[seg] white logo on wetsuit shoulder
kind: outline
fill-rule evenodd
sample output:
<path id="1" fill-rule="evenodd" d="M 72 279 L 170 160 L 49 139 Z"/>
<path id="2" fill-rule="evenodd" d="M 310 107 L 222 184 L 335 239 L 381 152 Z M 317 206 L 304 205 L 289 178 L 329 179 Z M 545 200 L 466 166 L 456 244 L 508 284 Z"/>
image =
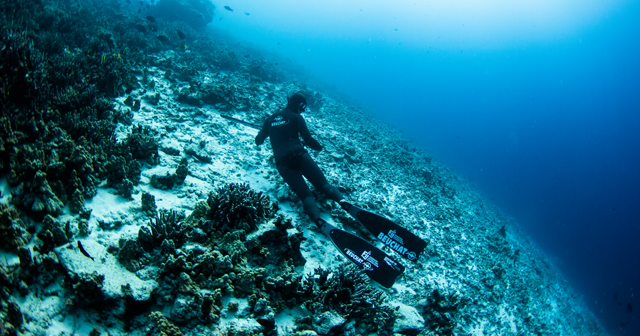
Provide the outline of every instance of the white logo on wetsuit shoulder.
<path id="1" fill-rule="evenodd" d="M 286 125 L 289 123 L 289 119 L 284 119 L 284 117 L 279 115 L 272 120 L 271 125 L 272 127 L 276 127 Z"/>

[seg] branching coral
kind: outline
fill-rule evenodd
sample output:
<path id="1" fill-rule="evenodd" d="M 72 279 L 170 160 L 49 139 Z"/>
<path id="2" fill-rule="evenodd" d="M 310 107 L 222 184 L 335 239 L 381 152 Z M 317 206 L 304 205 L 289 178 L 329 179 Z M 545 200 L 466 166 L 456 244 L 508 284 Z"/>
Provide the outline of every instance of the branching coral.
<path id="1" fill-rule="evenodd" d="M 354 266 L 350 265 L 341 271 L 325 270 L 321 268 L 316 269 L 314 274 L 310 274 L 304 277 L 301 284 L 301 294 L 305 299 L 304 306 L 315 315 L 328 311 L 335 311 L 351 320 L 357 320 L 361 328 L 368 332 L 386 332 L 391 330 L 395 317 L 394 310 L 385 304 L 386 298 L 383 293 L 371 287 L 368 278 Z"/>
<path id="2" fill-rule="evenodd" d="M 250 232 L 256 229 L 258 223 L 262 220 L 273 217 L 278 208 L 276 203 L 272 203 L 267 195 L 261 192 L 257 192 L 251 189 L 248 184 L 243 184 L 231 183 L 217 189 L 215 193 L 210 193 L 207 202 L 210 209 L 207 217 L 213 221 L 219 230 L 226 232 L 232 229 L 241 229 Z"/>
<path id="3" fill-rule="evenodd" d="M 183 222 L 185 218 L 184 213 L 180 213 L 175 211 L 160 211 L 157 216 L 157 217 L 149 221 L 149 227 L 142 227 L 138 234 L 138 240 L 140 244 L 146 251 L 150 251 L 156 247 L 161 246 L 165 240 L 170 240 L 174 247 L 181 247 L 186 240 L 190 227 Z"/>

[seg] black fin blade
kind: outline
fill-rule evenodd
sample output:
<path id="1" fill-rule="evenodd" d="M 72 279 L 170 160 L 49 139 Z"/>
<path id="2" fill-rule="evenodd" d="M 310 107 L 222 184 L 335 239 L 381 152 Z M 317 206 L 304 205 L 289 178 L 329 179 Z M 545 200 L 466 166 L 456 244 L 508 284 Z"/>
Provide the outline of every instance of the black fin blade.
<path id="1" fill-rule="evenodd" d="M 390 220 L 378 215 L 352 205 L 348 211 L 352 216 L 366 228 L 369 232 L 403 257 L 412 261 L 417 261 L 421 253 L 427 245 L 427 243 L 411 232 Z"/>
<path id="2" fill-rule="evenodd" d="M 333 242 L 343 255 L 359 267 L 373 280 L 387 288 L 391 288 L 398 276 L 402 274 L 405 269 L 403 265 L 396 261 L 381 250 L 357 236 L 335 228 L 331 228 L 328 232 Z"/>

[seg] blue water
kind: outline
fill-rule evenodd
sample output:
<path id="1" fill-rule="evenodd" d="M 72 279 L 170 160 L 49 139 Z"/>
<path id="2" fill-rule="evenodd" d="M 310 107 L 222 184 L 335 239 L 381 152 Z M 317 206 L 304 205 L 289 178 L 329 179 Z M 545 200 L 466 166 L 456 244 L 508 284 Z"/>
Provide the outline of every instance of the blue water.
<path id="1" fill-rule="evenodd" d="M 434 1 L 397 1 L 393 6 L 374 1 L 324 1 L 319 3 L 281 0 L 257 4 L 251 1 L 215 2 L 221 12 L 212 27 L 291 59 L 315 76 L 347 93 L 358 105 L 401 129 L 410 139 L 473 183 L 508 215 L 514 217 L 578 291 L 611 333 L 621 335 L 640 335 L 640 301 L 636 295 L 640 288 L 640 8 L 638 1 L 541 1 Z M 221 9 L 226 4 L 236 9 L 233 13 Z M 624 312 L 631 302 L 634 311 Z"/>

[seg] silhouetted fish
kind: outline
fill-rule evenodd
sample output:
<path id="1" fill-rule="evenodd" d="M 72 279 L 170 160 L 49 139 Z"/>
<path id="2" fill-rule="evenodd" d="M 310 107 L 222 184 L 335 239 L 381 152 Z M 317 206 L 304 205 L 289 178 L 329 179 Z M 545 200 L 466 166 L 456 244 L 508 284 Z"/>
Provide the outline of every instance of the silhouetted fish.
<path id="1" fill-rule="evenodd" d="M 245 15 L 249 16 L 250 14 L 251 13 L 245 12 Z"/>
<path id="2" fill-rule="evenodd" d="M 169 38 L 163 35 L 158 35 L 157 38 L 159 40 L 162 42 L 165 42 L 169 40 Z"/>
<path id="3" fill-rule="evenodd" d="M 146 27 L 140 24 L 136 24 L 135 28 L 139 31 L 144 33 L 145 31 L 146 33 Z"/>
<path id="4" fill-rule="evenodd" d="M 613 297 L 615 301 L 616 300 L 617 302 L 618 298 L 618 293 L 616 292 Z"/>
<path id="5" fill-rule="evenodd" d="M 92 260 L 93 262 L 94 260 L 83 247 L 80 241 L 78 239 L 77 244 L 77 245 L 81 253 Z"/>
<path id="6" fill-rule="evenodd" d="M 233 12 L 233 9 L 232 8 L 228 6 L 224 6 L 224 9 L 229 10 L 227 11 Z"/>
<path id="7" fill-rule="evenodd" d="M 626 310 L 625 311 L 625 312 L 632 313 L 633 311 L 633 307 L 631 303 L 630 302 L 627 306 Z"/>
<path id="8" fill-rule="evenodd" d="M 177 30 L 176 32 L 179 37 L 179 38 L 184 39 L 185 39 L 186 36 L 185 35 L 181 30 Z"/>
<path id="9" fill-rule="evenodd" d="M 148 21 L 153 22 L 157 21 L 156 20 L 155 17 L 151 16 L 149 16 L 149 15 L 145 17 Z"/>

